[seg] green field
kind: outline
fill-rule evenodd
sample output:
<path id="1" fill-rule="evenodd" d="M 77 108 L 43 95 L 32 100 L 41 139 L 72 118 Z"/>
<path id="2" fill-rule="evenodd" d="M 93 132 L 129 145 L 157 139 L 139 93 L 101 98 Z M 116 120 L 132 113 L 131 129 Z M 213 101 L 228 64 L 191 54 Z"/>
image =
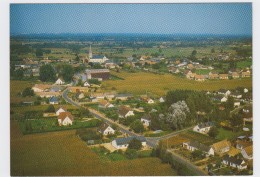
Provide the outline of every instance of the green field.
<path id="1" fill-rule="evenodd" d="M 221 88 L 229 89 L 233 89 L 239 86 L 248 88 L 252 88 L 252 78 L 247 78 L 231 80 L 207 80 L 203 82 L 199 82 L 192 80 L 171 75 L 172 74 L 156 74 L 145 72 L 127 73 L 129 72 L 122 71 L 119 73 L 112 71 L 111 70 L 111 74 L 115 75 L 121 78 L 124 78 L 124 80 L 112 80 L 104 81 L 103 84 L 104 88 L 110 90 L 115 87 L 117 92 L 129 92 L 135 94 L 145 94 L 146 92 L 150 92 L 159 96 L 166 94 L 170 90 L 180 89 L 199 90 L 206 90 L 210 91 L 217 90 Z"/>
<path id="2" fill-rule="evenodd" d="M 28 135 L 21 135 L 18 129 L 18 125 L 13 121 L 11 121 L 11 176 L 130 176 L 174 176 L 176 174 L 168 164 L 162 164 L 159 158 L 141 158 L 125 161 L 119 161 L 103 162 L 96 153 L 87 147 L 85 143 L 75 136 L 75 130 L 58 132 Z"/>

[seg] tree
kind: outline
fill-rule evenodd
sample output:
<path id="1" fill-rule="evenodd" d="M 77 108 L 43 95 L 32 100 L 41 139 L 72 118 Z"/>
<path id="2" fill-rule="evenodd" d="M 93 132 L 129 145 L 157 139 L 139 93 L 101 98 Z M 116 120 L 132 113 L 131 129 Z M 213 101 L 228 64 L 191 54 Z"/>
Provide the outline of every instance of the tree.
<path id="1" fill-rule="evenodd" d="M 80 108 L 79 112 L 80 110 L 80 117 L 90 117 L 91 115 L 89 110 L 84 108 Z"/>
<path id="2" fill-rule="evenodd" d="M 200 158 L 204 156 L 203 152 L 200 150 L 196 150 L 191 153 L 191 154 L 193 158 Z"/>
<path id="3" fill-rule="evenodd" d="M 24 97 L 29 96 L 34 96 L 34 91 L 29 87 L 25 88 L 22 92 L 22 96 Z"/>
<path id="4" fill-rule="evenodd" d="M 55 107 L 53 105 L 49 105 L 47 109 L 46 108 L 45 112 L 50 113 L 55 113 Z"/>
<path id="5" fill-rule="evenodd" d="M 36 51 L 36 53 L 35 53 L 37 57 L 42 57 L 43 55 L 43 50 L 39 48 L 37 48 Z"/>
<path id="6" fill-rule="evenodd" d="M 76 56 L 74 60 L 77 62 L 81 61 L 80 60 L 79 56 L 76 54 Z"/>
<path id="7" fill-rule="evenodd" d="M 128 148 L 131 149 L 140 150 L 142 148 L 142 144 L 141 141 L 140 141 L 135 138 L 133 138 L 129 143 L 129 144 Z"/>
<path id="8" fill-rule="evenodd" d="M 15 79 L 19 80 L 23 79 L 24 75 L 24 72 L 22 68 L 19 69 L 15 71 L 14 70 L 14 75 Z"/>
<path id="9" fill-rule="evenodd" d="M 166 122 L 170 124 L 170 126 L 174 129 L 180 128 L 181 129 L 185 124 L 185 120 L 186 122 L 187 115 L 190 111 L 188 106 L 187 105 L 185 101 L 178 101 L 170 106 L 168 110 L 169 111 L 165 117 Z"/>
<path id="10" fill-rule="evenodd" d="M 60 75 L 60 77 L 61 75 L 66 82 L 67 82 L 71 81 L 74 74 L 74 70 L 72 66 L 68 64 L 65 64 L 61 66 Z"/>
<path id="11" fill-rule="evenodd" d="M 45 82 L 48 81 L 52 82 L 56 80 L 56 74 L 54 69 L 51 65 L 47 64 L 42 66 L 41 65 L 40 70 L 39 77 L 41 81 Z"/>
<path id="12" fill-rule="evenodd" d="M 125 153 L 125 156 L 126 154 L 127 158 L 132 159 L 137 158 L 138 154 L 137 155 L 137 150 L 133 149 L 127 149 Z"/>
<path id="13" fill-rule="evenodd" d="M 140 133 L 144 132 L 144 127 L 141 121 L 139 120 L 135 120 L 134 122 L 130 124 L 130 128 L 134 130 L 136 133 Z"/>
<path id="14" fill-rule="evenodd" d="M 215 136 L 217 136 L 219 132 L 217 128 L 214 126 L 212 127 L 211 127 L 208 133 L 209 136 L 215 138 L 217 137 Z"/>
<path id="15" fill-rule="evenodd" d="M 233 131 L 238 131 L 243 125 L 243 119 L 241 114 L 237 113 L 238 114 L 232 114 L 230 118 L 230 122 L 231 126 L 233 129 Z"/>
<path id="16" fill-rule="evenodd" d="M 211 53 L 215 53 L 215 49 L 213 47 L 211 50 Z"/>
<path id="17" fill-rule="evenodd" d="M 194 56 L 195 57 L 197 53 L 196 49 L 195 51 L 194 49 L 191 54 L 191 56 Z"/>

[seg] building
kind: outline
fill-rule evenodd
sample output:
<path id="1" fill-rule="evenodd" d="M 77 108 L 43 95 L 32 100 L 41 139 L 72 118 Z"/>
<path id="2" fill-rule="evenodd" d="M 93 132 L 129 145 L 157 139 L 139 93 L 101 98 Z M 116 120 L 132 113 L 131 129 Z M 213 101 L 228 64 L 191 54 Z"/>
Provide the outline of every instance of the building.
<path id="1" fill-rule="evenodd" d="M 223 158 L 223 159 L 222 163 L 226 165 L 231 167 L 236 168 L 239 170 L 247 169 L 247 165 L 245 161 L 237 156 L 238 157 L 234 157 L 227 155 L 226 154 Z"/>
<path id="2" fill-rule="evenodd" d="M 129 116 L 133 116 L 134 114 L 133 110 L 129 107 L 123 106 L 122 105 L 119 109 L 118 113 L 120 118 L 125 118 Z"/>
<path id="3" fill-rule="evenodd" d="M 133 136 L 131 137 L 117 138 L 114 140 L 113 140 L 111 144 L 113 144 L 111 145 L 117 149 L 126 149 L 128 146 L 131 140 L 135 139 L 134 138 L 138 140 L 142 143 L 142 146 L 146 146 L 146 138 L 142 136 Z"/>
<path id="4" fill-rule="evenodd" d="M 244 158 L 248 160 L 254 159 L 253 158 L 253 146 L 251 145 L 252 146 L 247 146 L 247 147 L 241 150 L 241 153 L 243 157 Z"/>
<path id="5" fill-rule="evenodd" d="M 60 126 L 64 126 L 71 125 L 73 124 L 74 118 L 71 114 L 70 112 L 61 112 L 58 117 L 58 122 Z"/>
<path id="6" fill-rule="evenodd" d="M 106 123 L 104 123 L 99 127 L 98 132 L 99 132 L 104 135 L 110 135 L 115 133 L 115 130 L 109 125 Z"/>
<path id="7" fill-rule="evenodd" d="M 52 104 L 59 104 L 59 98 L 54 96 L 53 96 L 49 99 L 49 103 Z"/>
<path id="8" fill-rule="evenodd" d="M 56 115 L 59 116 L 59 114 L 63 112 L 67 112 L 67 109 L 65 107 L 61 107 L 56 111 Z"/>
<path id="9" fill-rule="evenodd" d="M 231 76 L 232 76 L 233 79 L 236 79 L 240 77 L 240 75 L 236 72 L 232 72 Z"/>
<path id="10" fill-rule="evenodd" d="M 166 100 L 162 97 L 160 97 L 159 100 L 160 103 L 164 103 L 165 101 Z"/>
<path id="11" fill-rule="evenodd" d="M 195 75 L 194 78 L 194 80 L 199 81 L 205 81 L 205 76 L 203 75 Z"/>
<path id="12" fill-rule="evenodd" d="M 219 79 L 223 80 L 227 80 L 228 78 L 228 74 L 219 74 Z"/>
<path id="13" fill-rule="evenodd" d="M 87 79 L 93 79 L 104 80 L 108 80 L 110 76 L 110 72 L 109 69 L 87 69 L 85 72 L 87 76 Z"/>
<path id="14" fill-rule="evenodd" d="M 212 147 L 205 145 L 197 141 L 190 141 L 188 142 L 183 142 L 183 147 L 188 150 L 191 151 L 199 150 L 206 154 L 206 156 L 210 156 L 210 155 L 214 156 L 214 151 Z"/>
<path id="15" fill-rule="evenodd" d="M 44 98 L 57 97 L 61 95 L 60 92 L 36 92 L 35 94 L 40 97 L 42 98 L 46 97 Z"/>
<path id="16" fill-rule="evenodd" d="M 33 91 L 36 92 L 44 92 L 48 91 L 51 87 L 51 85 L 45 84 L 35 84 L 32 88 Z"/>
<path id="17" fill-rule="evenodd" d="M 204 122 L 206 123 L 202 123 L 197 125 L 193 128 L 193 131 L 204 134 L 207 134 L 212 126 L 215 125 L 211 122 Z"/>
<path id="18" fill-rule="evenodd" d="M 98 63 L 101 64 L 107 61 L 108 60 L 110 59 L 106 58 L 106 56 L 102 55 L 93 55 L 92 53 L 91 44 L 90 46 L 88 60 L 88 62 L 94 63 Z"/>
<path id="19" fill-rule="evenodd" d="M 230 142 L 226 140 L 222 140 L 222 141 L 215 143 L 211 146 L 216 154 L 221 155 L 222 155 L 227 152 L 230 151 L 231 147 L 231 143 Z"/>
<path id="20" fill-rule="evenodd" d="M 113 108 L 114 106 L 114 105 L 110 103 L 106 100 L 101 100 L 99 103 L 98 107 L 101 108 L 105 108 L 103 109 L 109 108 Z"/>
<path id="21" fill-rule="evenodd" d="M 131 94 L 117 94 L 116 97 L 116 99 L 121 100 L 121 101 L 128 100 L 128 99 L 133 97 L 133 95 Z"/>
<path id="22" fill-rule="evenodd" d="M 151 122 L 151 116 L 148 114 L 144 115 L 141 119 L 141 121 L 145 127 L 146 127 L 150 126 Z"/>
<path id="23" fill-rule="evenodd" d="M 250 72 L 242 72 L 241 75 L 242 78 L 246 77 L 250 77 L 250 75 L 251 77 Z"/>
<path id="24" fill-rule="evenodd" d="M 58 78 L 55 83 L 57 85 L 61 85 L 65 84 L 65 81 L 63 79 L 59 78 Z"/>

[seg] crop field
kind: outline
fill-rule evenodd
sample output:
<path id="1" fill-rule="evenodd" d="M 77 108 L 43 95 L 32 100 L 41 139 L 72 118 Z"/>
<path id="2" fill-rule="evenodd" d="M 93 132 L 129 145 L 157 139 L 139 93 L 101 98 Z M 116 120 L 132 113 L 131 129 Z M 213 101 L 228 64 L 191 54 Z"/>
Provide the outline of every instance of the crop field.
<path id="1" fill-rule="evenodd" d="M 10 102 L 13 103 L 15 102 L 16 103 L 21 101 L 25 99 L 21 97 L 18 97 L 18 94 L 22 92 L 25 88 L 29 87 L 33 87 L 31 86 L 35 85 L 31 82 L 27 81 L 23 81 L 11 80 L 10 83 L 10 98 L 11 98 Z"/>
<path id="2" fill-rule="evenodd" d="M 229 89 L 233 89 L 239 86 L 250 88 L 252 87 L 252 78 L 248 78 L 229 80 L 207 80 L 203 82 L 193 81 L 195 80 L 189 80 L 185 78 L 181 78 L 170 74 L 155 74 L 147 72 L 142 72 L 130 73 L 123 71 L 119 73 L 112 71 L 110 73 L 125 80 L 113 80 L 103 81 L 103 85 L 106 89 L 113 90 L 112 88 L 115 87 L 118 92 L 130 92 L 134 94 L 145 94 L 146 92 L 150 92 L 159 96 L 166 94 L 170 90 L 180 89 L 201 90 L 205 90 L 212 91 L 217 90 L 221 88 Z"/>
<path id="3" fill-rule="evenodd" d="M 171 169 L 170 165 L 161 163 L 160 159 L 156 158 L 144 158 L 125 161 L 120 161 L 102 162 L 102 161 L 97 154 L 87 147 L 85 143 L 75 136 L 75 130 L 39 134 L 27 135 L 22 136 L 17 130 L 18 126 L 15 121 L 11 121 L 11 176 L 87 176 L 107 176 L 111 175 L 115 176 L 119 175 L 132 176 L 145 175 L 149 176 L 151 175 L 160 176 L 164 175 L 171 176 L 177 174 Z"/>
<path id="4" fill-rule="evenodd" d="M 174 136 L 165 140 L 162 141 L 163 146 L 168 147 L 166 146 L 170 147 L 174 147 L 182 145 L 183 142 L 186 142 L 190 140 L 179 135 L 175 135 L 177 136 Z"/>

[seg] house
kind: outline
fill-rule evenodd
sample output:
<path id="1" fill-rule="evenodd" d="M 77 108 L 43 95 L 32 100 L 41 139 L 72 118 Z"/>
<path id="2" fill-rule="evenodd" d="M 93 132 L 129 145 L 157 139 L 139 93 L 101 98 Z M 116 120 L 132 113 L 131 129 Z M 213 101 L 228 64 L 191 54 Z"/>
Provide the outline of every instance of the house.
<path id="1" fill-rule="evenodd" d="M 241 153 L 243 157 L 244 158 L 248 160 L 254 159 L 253 158 L 253 146 L 251 145 L 252 146 L 247 146 L 247 147 L 241 150 Z"/>
<path id="2" fill-rule="evenodd" d="M 147 101 L 148 104 L 153 104 L 154 102 L 154 100 L 150 98 L 148 98 Z"/>
<path id="3" fill-rule="evenodd" d="M 195 75 L 194 78 L 194 80 L 199 81 L 205 81 L 205 76 L 203 75 Z"/>
<path id="4" fill-rule="evenodd" d="M 225 80 L 228 79 L 228 74 L 219 74 L 219 79 Z"/>
<path id="5" fill-rule="evenodd" d="M 133 110 L 129 107 L 123 106 L 122 105 L 119 109 L 118 113 L 120 118 L 125 118 L 129 116 L 133 116 L 134 114 Z"/>
<path id="6" fill-rule="evenodd" d="M 250 77 L 250 72 L 242 72 L 241 75 L 242 78 L 249 77 Z"/>
<path id="7" fill-rule="evenodd" d="M 63 112 L 67 112 L 67 109 L 66 108 L 61 106 L 56 112 L 56 115 L 59 116 L 59 114 Z"/>
<path id="8" fill-rule="evenodd" d="M 79 99 L 83 99 L 85 96 L 83 92 L 79 92 L 77 93 L 76 94 L 76 98 Z"/>
<path id="9" fill-rule="evenodd" d="M 59 104 L 59 98 L 54 96 L 53 96 L 49 99 L 49 103 L 52 104 Z"/>
<path id="10" fill-rule="evenodd" d="M 202 123 L 197 125 L 193 128 L 193 131 L 204 134 L 207 134 L 212 126 L 215 125 L 211 122 L 204 122 L 206 123 Z"/>
<path id="11" fill-rule="evenodd" d="M 208 77 L 210 79 L 218 79 L 219 77 L 219 75 L 217 74 L 209 74 Z"/>
<path id="12" fill-rule="evenodd" d="M 246 88 L 244 88 L 244 93 L 248 93 L 248 89 Z"/>
<path id="13" fill-rule="evenodd" d="M 87 81 L 83 84 L 84 86 L 85 87 L 90 87 L 90 85 Z"/>
<path id="14" fill-rule="evenodd" d="M 234 79 L 236 79 L 240 77 L 239 73 L 235 72 L 232 72 L 231 77 Z"/>
<path id="15" fill-rule="evenodd" d="M 150 126 L 151 122 L 151 116 L 148 114 L 144 115 L 141 119 L 141 123 L 142 121 L 143 125 L 147 127 Z"/>
<path id="16" fill-rule="evenodd" d="M 239 107 L 240 106 L 240 102 L 239 101 L 235 101 L 234 103 L 234 107 Z"/>
<path id="17" fill-rule="evenodd" d="M 109 69 L 86 69 L 85 72 L 86 76 L 87 74 L 87 79 L 97 79 L 102 81 L 103 80 L 108 80 L 110 76 L 110 72 Z"/>
<path id="18" fill-rule="evenodd" d="M 44 92 L 48 91 L 51 87 L 51 85 L 45 84 L 35 84 L 32 88 L 33 91 L 36 92 Z"/>
<path id="19" fill-rule="evenodd" d="M 52 86 L 49 90 L 51 92 L 60 92 L 66 87 L 58 85 L 56 85 Z"/>
<path id="20" fill-rule="evenodd" d="M 225 155 L 223 158 L 222 163 L 226 165 L 231 167 L 236 168 L 239 170 L 247 169 L 247 165 L 245 161 L 237 156 L 236 157 L 228 156 L 230 155 Z"/>
<path id="21" fill-rule="evenodd" d="M 40 97 L 42 98 L 46 97 L 44 98 L 57 97 L 61 95 L 61 93 L 59 92 L 36 92 L 35 94 Z"/>
<path id="22" fill-rule="evenodd" d="M 110 103 L 106 100 L 101 100 L 99 103 L 98 107 L 103 108 L 113 108 L 114 106 L 114 105 Z"/>
<path id="23" fill-rule="evenodd" d="M 242 94 L 237 92 L 235 92 L 229 95 L 231 96 L 238 99 L 242 98 Z"/>
<path id="24" fill-rule="evenodd" d="M 205 156 L 210 156 L 210 155 L 214 156 L 214 151 L 212 147 L 205 145 L 197 141 L 191 141 L 187 142 L 183 142 L 183 147 L 188 150 L 191 151 L 199 150 L 205 153 L 207 155 Z"/>
<path id="25" fill-rule="evenodd" d="M 65 84 L 65 81 L 63 79 L 59 78 L 58 78 L 55 83 L 57 85 L 61 85 Z"/>
<path id="26" fill-rule="evenodd" d="M 99 132 L 104 135 L 108 135 L 116 133 L 115 132 L 115 130 L 108 124 L 106 123 L 104 123 L 99 127 L 98 132 Z"/>
<path id="27" fill-rule="evenodd" d="M 221 155 L 222 155 L 227 152 L 231 149 L 231 144 L 230 142 L 226 140 L 222 140 L 222 141 L 215 143 L 211 146 L 216 154 Z"/>
<path id="28" fill-rule="evenodd" d="M 174 67 L 169 67 L 168 70 L 171 74 L 172 73 L 176 74 L 180 73 L 180 70 L 178 68 Z"/>
<path id="29" fill-rule="evenodd" d="M 212 98 L 214 101 L 226 102 L 227 100 L 228 99 L 224 96 L 220 95 L 217 95 Z"/>
<path id="30" fill-rule="evenodd" d="M 232 93 L 230 92 L 232 91 L 224 89 L 220 89 L 218 92 L 218 94 L 222 94 L 226 96 L 228 96 Z"/>
<path id="31" fill-rule="evenodd" d="M 160 103 L 164 103 L 165 101 L 166 100 L 162 97 L 160 97 L 159 100 Z"/>
<path id="32" fill-rule="evenodd" d="M 113 140 L 111 144 L 113 144 L 111 145 L 117 149 L 126 149 L 128 146 L 130 141 L 134 139 L 134 138 L 138 140 L 142 143 L 142 146 L 146 146 L 146 138 L 142 136 L 133 136 L 131 137 L 117 138 L 114 140 Z"/>
<path id="33" fill-rule="evenodd" d="M 236 143 L 236 148 L 240 150 L 242 150 L 247 147 L 252 145 L 252 142 L 245 141 L 239 140 L 237 140 Z"/>
<path id="34" fill-rule="evenodd" d="M 191 73 L 193 72 L 189 70 L 188 71 L 184 71 L 184 73 L 186 76 L 186 78 L 191 79 L 193 79 L 194 78 L 196 74 L 195 73 Z"/>
<path id="35" fill-rule="evenodd" d="M 116 97 L 116 99 L 124 101 L 124 100 L 128 100 L 130 98 L 134 96 L 131 94 L 117 94 Z"/>
<path id="36" fill-rule="evenodd" d="M 64 126 L 71 125 L 73 124 L 74 118 L 71 114 L 70 112 L 60 112 L 60 113 L 58 117 L 58 122 L 60 126 Z"/>

